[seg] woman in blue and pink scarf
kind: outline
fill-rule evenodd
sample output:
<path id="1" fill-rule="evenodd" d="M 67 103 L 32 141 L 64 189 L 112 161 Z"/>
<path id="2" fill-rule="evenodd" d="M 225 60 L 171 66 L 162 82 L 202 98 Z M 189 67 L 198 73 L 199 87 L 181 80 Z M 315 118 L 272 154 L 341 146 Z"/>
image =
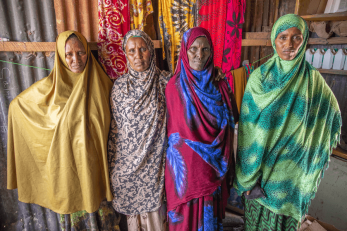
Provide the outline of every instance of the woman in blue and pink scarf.
<path id="1" fill-rule="evenodd" d="M 167 131 L 169 136 L 165 174 L 165 184 L 167 200 L 169 230 L 222 230 L 222 221 L 224 217 L 226 204 L 234 174 L 234 162 L 232 146 L 234 124 L 238 118 L 236 104 L 230 92 L 226 81 L 216 81 L 213 72 L 214 65 L 213 60 L 213 48 L 209 31 L 199 27 L 191 29 L 184 33 L 181 45 L 180 55 L 175 73 L 167 85 L 165 93 L 166 97 L 168 116 Z"/>

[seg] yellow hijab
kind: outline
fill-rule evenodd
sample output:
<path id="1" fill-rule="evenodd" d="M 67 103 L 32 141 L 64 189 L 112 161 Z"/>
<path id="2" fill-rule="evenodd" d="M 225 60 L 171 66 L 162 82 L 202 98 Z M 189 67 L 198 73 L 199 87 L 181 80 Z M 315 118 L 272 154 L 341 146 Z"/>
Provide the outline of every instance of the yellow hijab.
<path id="1" fill-rule="evenodd" d="M 112 87 L 112 82 L 104 72 L 93 56 L 83 35 L 74 31 L 67 31 L 58 35 L 56 43 L 56 51 L 54 67 L 50 75 L 37 82 L 17 96 L 10 104 L 8 116 L 8 165 L 7 185 L 8 189 L 14 189 L 18 187 L 18 200 L 27 203 L 34 203 L 52 210 L 61 214 L 67 214 L 82 210 L 89 212 L 95 212 L 99 207 L 101 201 L 105 198 L 110 202 L 113 198 L 110 188 L 107 158 L 107 141 L 110 121 L 109 94 Z M 81 73 L 74 73 L 70 71 L 65 60 L 65 45 L 68 38 L 71 34 L 75 34 L 83 44 L 88 55 L 85 70 Z"/>

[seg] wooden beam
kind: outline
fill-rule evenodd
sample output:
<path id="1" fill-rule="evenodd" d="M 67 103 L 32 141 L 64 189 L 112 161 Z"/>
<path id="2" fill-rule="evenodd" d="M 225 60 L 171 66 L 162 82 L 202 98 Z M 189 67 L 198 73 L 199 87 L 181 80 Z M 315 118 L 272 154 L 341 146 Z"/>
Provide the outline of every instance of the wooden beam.
<path id="1" fill-rule="evenodd" d="M 39 51 L 55 51 L 55 42 L 0 42 L 0 51 L 20 51 L 24 52 Z"/>
<path id="2" fill-rule="evenodd" d="M 326 69 L 319 69 L 317 70 L 321 73 L 330 74 L 339 75 L 343 75 L 347 76 L 347 70 L 342 70 Z"/>
<path id="3" fill-rule="evenodd" d="M 161 40 L 152 40 L 154 44 L 154 47 L 157 48 L 162 48 L 162 45 Z"/>
<path id="4" fill-rule="evenodd" d="M 294 14 L 299 15 L 299 10 L 300 0 L 296 0 L 295 9 Z"/>
<path id="5" fill-rule="evenodd" d="M 245 32 L 247 33 L 242 33 L 244 34 L 244 38 L 247 39 L 270 39 L 271 37 L 271 33 L 269 32 Z"/>
<path id="6" fill-rule="evenodd" d="M 308 21 L 338 21 L 347 20 L 347 12 L 337 12 L 339 13 L 321 14 L 308 15 L 300 16 L 304 19 Z"/>
<path id="7" fill-rule="evenodd" d="M 242 46 L 272 46 L 271 44 L 271 40 L 263 39 L 242 39 Z"/>
<path id="8" fill-rule="evenodd" d="M 311 38 L 309 39 L 308 44 L 318 44 L 322 45 L 333 44 L 347 44 L 347 38 L 345 37 L 334 37 L 329 39 L 317 38 Z"/>
<path id="9" fill-rule="evenodd" d="M 8 41 L 10 42 L 0 42 L 0 52 L 31 52 L 50 51 L 55 51 L 55 42 L 14 42 Z M 90 49 L 93 50 L 97 50 L 97 42 L 89 42 Z M 161 48 L 161 41 L 159 40 L 153 40 L 155 49 L 156 48 Z"/>
<path id="10" fill-rule="evenodd" d="M 340 157 L 346 159 L 347 161 L 347 151 L 344 150 L 339 147 L 335 148 L 337 149 L 333 149 L 332 155 L 333 154 Z"/>

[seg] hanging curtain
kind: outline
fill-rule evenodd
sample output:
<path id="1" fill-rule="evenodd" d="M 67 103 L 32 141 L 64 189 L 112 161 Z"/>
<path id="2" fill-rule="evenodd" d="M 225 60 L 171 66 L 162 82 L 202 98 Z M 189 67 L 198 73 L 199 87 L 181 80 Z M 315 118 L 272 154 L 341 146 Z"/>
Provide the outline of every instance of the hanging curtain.
<path id="1" fill-rule="evenodd" d="M 147 16 L 153 13 L 153 8 L 152 1 L 150 0 L 129 0 L 130 16 L 131 21 L 130 26 L 131 24 L 131 29 L 134 29 L 143 30 L 145 25 L 146 25 L 146 20 Z"/>
<path id="2" fill-rule="evenodd" d="M 126 33 L 130 30 L 130 21 L 128 0 L 98 0 L 99 27 L 98 40 L 98 53 L 100 62 L 111 79 L 116 79 L 127 72 L 126 63 L 126 59 L 123 52 L 121 47 L 121 43 L 122 39 Z"/>
<path id="3" fill-rule="evenodd" d="M 242 31 L 242 25 L 244 22 L 244 16 L 246 5 L 246 0 L 227 0 L 227 5 L 226 22 L 224 42 L 224 48 L 222 62 L 222 69 L 224 73 L 225 73 L 231 88 L 234 92 L 234 84 L 233 78 L 230 72 L 231 70 L 239 68 L 241 60 Z"/>
<path id="4" fill-rule="evenodd" d="M 170 72 L 174 72 L 177 61 L 181 43 L 181 39 L 184 33 L 190 28 L 194 27 L 194 23 L 197 16 L 197 5 L 196 0 L 159 0 L 158 4 L 159 6 L 159 16 L 160 32 L 162 40 L 163 54 L 163 58 L 166 58 L 169 66 Z"/>
<path id="5" fill-rule="evenodd" d="M 228 0 L 199 0 L 198 6 L 199 4 L 199 12 L 197 21 L 197 25 L 204 28 L 208 30 L 211 36 L 213 44 L 214 54 L 214 65 L 220 67 L 222 66 L 222 61 L 224 44 L 226 17 L 227 9 L 226 5 Z"/>

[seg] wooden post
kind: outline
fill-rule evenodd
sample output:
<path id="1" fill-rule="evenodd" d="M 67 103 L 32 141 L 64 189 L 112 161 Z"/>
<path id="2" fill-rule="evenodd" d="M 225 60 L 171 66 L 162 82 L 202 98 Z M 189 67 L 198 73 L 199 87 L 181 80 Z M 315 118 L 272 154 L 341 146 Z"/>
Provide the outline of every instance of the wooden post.
<path id="1" fill-rule="evenodd" d="M 300 15 L 299 14 L 299 10 L 300 0 L 296 0 L 296 2 L 294 14 Z"/>

